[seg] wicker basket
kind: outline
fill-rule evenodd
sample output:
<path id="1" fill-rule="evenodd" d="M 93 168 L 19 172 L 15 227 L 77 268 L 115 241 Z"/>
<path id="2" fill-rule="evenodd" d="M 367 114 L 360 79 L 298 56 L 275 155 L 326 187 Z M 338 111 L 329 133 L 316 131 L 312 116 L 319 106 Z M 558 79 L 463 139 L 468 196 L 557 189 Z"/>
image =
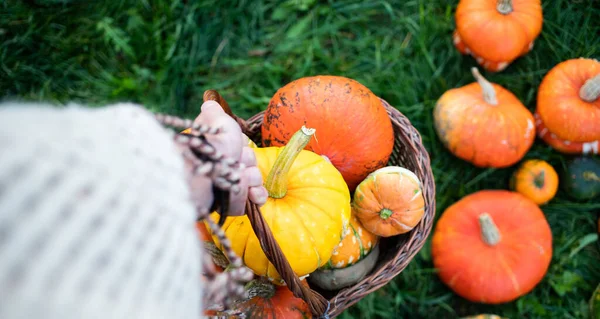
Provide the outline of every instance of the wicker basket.
<path id="1" fill-rule="evenodd" d="M 430 158 L 422 142 L 420 135 L 405 116 L 381 98 L 393 125 L 395 137 L 393 152 L 387 165 L 395 165 L 404 167 L 415 173 L 423 184 L 423 191 L 425 202 L 425 212 L 419 224 L 410 232 L 400 235 L 380 239 L 380 254 L 373 270 L 357 283 L 337 291 L 325 291 L 315 287 L 308 288 L 300 284 L 300 280 L 291 269 L 263 218 L 257 206 L 248 202 L 246 206 L 247 215 L 267 257 L 281 275 L 294 295 L 305 300 L 316 317 L 327 318 L 335 317 L 370 293 L 380 288 L 386 284 L 406 268 L 409 263 L 424 244 L 431 230 L 435 214 L 435 184 L 430 165 Z M 207 90 L 204 95 L 204 100 L 214 100 L 220 103 L 227 113 L 237 121 L 243 132 L 253 140 L 257 145 L 261 146 L 261 127 L 264 116 L 264 111 L 252 116 L 249 120 L 244 120 L 234 115 L 225 100 L 215 90 Z"/>

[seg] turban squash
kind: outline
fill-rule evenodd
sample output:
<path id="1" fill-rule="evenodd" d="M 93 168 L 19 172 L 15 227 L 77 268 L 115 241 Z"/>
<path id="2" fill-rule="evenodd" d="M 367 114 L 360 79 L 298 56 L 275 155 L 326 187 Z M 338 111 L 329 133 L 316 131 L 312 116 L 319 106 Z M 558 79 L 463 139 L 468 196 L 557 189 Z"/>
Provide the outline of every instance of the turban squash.
<path id="1" fill-rule="evenodd" d="M 490 0 L 486 1 L 478 0 L 460 0 L 457 6 L 455 16 L 456 29 L 453 35 L 453 41 L 456 48 L 463 54 L 471 54 L 481 66 L 487 70 L 497 72 L 503 70 L 517 58 L 526 54 L 533 48 L 534 42 L 541 32 L 543 21 L 543 14 L 540 0 Z"/>
<path id="2" fill-rule="evenodd" d="M 434 266 L 438 271 L 439 278 L 457 294 L 472 302 L 498 304 L 513 301 L 531 291 L 540 282 L 547 272 L 552 256 L 552 233 L 544 214 L 534 202 L 519 193 L 506 190 L 482 190 L 466 196 L 447 208 L 437 222 L 432 239 L 432 254 Z"/>

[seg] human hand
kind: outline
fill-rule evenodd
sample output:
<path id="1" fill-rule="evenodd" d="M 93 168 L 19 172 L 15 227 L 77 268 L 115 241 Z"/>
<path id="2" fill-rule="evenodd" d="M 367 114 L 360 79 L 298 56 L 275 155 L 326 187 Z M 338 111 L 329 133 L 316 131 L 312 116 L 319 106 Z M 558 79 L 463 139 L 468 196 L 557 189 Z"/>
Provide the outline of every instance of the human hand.
<path id="1" fill-rule="evenodd" d="M 230 203 L 228 216 L 239 216 L 245 214 L 245 204 L 248 198 L 253 202 L 261 206 L 267 201 L 268 194 L 263 184 L 262 174 L 257 166 L 257 161 L 253 150 L 248 145 L 249 140 L 242 132 L 237 122 L 227 114 L 217 102 L 213 101 L 206 101 L 201 107 L 201 112 L 194 121 L 194 124 L 202 124 L 214 128 L 220 128 L 219 134 L 204 134 L 205 138 L 213 147 L 226 156 L 235 159 L 245 166 L 242 171 L 242 175 L 239 182 L 241 191 L 237 193 L 230 192 Z M 209 209 L 214 199 L 214 195 L 212 192 L 212 180 L 205 176 L 192 176 L 190 183 L 193 200 Z M 186 161 L 186 166 L 191 170 L 191 163 Z"/>

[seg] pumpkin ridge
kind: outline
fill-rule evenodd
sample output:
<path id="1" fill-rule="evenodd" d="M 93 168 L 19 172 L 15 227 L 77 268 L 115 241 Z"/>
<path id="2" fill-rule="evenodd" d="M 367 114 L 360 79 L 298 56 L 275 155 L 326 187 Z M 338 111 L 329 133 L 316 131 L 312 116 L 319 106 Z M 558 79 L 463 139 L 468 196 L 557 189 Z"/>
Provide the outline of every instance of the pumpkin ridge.
<path id="1" fill-rule="evenodd" d="M 497 257 L 499 258 L 500 263 L 506 272 L 506 274 L 510 277 L 511 281 L 516 292 L 520 295 L 522 294 L 521 288 L 517 280 L 515 273 L 513 272 L 508 264 L 505 259 L 503 253 L 499 252 Z"/>
<path id="2" fill-rule="evenodd" d="M 296 209 L 292 208 L 288 201 L 286 201 L 285 204 L 287 206 L 285 210 L 288 214 L 294 215 L 296 219 L 307 234 L 310 234 L 309 238 L 314 247 L 315 252 L 317 257 L 317 262 L 318 266 L 317 268 L 321 266 L 322 264 L 322 259 L 320 254 L 317 248 L 317 242 L 315 241 L 315 237 L 313 233 L 310 228 L 305 225 L 305 221 L 304 220 L 299 214 Z M 335 223 L 335 219 L 327 214 L 324 215 L 326 215 Z M 318 210 L 316 211 L 321 211 L 322 213 L 322 210 Z"/>

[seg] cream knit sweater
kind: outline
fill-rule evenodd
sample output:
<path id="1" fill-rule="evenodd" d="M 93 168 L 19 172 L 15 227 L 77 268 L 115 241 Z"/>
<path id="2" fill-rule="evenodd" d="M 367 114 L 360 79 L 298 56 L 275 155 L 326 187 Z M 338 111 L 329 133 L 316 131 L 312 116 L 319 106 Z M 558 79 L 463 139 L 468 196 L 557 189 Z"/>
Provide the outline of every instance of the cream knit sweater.
<path id="1" fill-rule="evenodd" d="M 147 110 L 134 104 L 117 104 L 95 109 L 72 105 L 59 109 L 43 104 L 0 103 L 0 319 L 38 318 L 53 319 L 98 318 L 106 319 L 197 318 L 201 317 L 200 256 L 201 246 L 195 225 L 195 211 L 189 199 L 189 192 L 185 178 L 183 161 L 172 140 L 172 133 L 161 126 Z"/>

